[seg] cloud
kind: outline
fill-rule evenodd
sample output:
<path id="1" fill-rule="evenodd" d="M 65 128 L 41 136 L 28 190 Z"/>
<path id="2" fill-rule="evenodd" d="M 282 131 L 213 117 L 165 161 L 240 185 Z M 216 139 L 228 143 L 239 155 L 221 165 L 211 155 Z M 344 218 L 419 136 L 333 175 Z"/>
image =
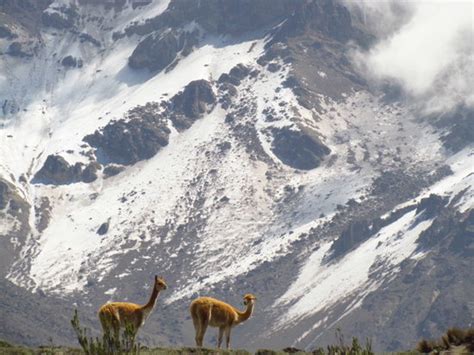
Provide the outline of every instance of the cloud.
<path id="1" fill-rule="evenodd" d="M 474 1 L 439 1 L 383 2 L 376 2 L 348 3 L 353 12 L 356 7 L 366 15 L 364 19 L 368 28 L 374 29 L 380 40 L 366 51 L 357 51 L 353 57 L 360 69 L 376 82 L 390 81 L 401 86 L 408 96 L 421 103 L 426 111 L 440 111 L 449 109 L 459 104 L 474 106 Z M 394 11 L 394 4 L 402 6 L 403 10 Z"/>

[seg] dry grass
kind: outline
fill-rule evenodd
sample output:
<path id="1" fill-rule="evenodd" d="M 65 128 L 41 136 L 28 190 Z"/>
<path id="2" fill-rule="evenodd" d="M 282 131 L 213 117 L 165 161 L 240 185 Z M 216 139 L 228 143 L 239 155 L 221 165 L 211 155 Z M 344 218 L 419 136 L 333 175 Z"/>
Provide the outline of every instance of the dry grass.
<path id="1" fill-rule="evenodd" d="M 443 353 L 450 354 L 470 354 L 474 353 L 474 328 L 465 329 L 457 328 L 450 328 L 440 339 L 434 340 L 430 340 L 422 339 L 417 345 L 417 350 L 422 353 L 430 353 L 439 354 Z"/>

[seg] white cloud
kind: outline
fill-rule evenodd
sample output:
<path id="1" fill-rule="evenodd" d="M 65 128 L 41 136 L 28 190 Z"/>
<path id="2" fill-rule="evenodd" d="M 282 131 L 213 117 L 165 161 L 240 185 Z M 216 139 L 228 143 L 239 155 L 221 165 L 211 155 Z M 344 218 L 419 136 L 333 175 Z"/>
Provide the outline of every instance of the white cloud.
<path id="1" fill-rule="evenodd" d="M 407 11 L 398 13 L 404 16 L 408 13 L 408 19 L 398 21 L 394 20 L 397 14 L 392 11 L 394 2 L 375 2 L 351 3 L 350 8 L 356 6 L 368 13 L 372 28 L 382 27 L 385 22 L 391 32 L 387 34 L 382 33 L 382 39 L 367 51 L 355 53 L 354 57 L 360 68 L 377 81 L 389 79 L 401 85 L 411 97 L 421 100 L 429 111 L 446 109 L 460 103 L 474 106 L 474 20 L 474 1 L 439 1 L 426 1 L 396 2 L 400 6 L 404 6 Z M 400 26 L 396 27 L 397 22 Z"/>

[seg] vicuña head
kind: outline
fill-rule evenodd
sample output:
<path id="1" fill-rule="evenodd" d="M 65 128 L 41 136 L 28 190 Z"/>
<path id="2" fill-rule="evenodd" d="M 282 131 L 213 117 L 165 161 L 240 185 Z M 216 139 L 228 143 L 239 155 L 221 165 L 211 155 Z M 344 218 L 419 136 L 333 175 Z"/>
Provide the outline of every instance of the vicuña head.
<path id="1" fill-rule="evenodd" d="M 191 303 L 190 311 L 196 333 L 195 337 L 196 345 L 200 347 L 203 345 L 203 339 L 208 326 L 219 328 L 218 341 L 217 348 L 221 347 L 224 332 L 226 336 L 226 347 L 230 348 L 230 339 L 231 329 L 235 326 L 247 320 L 252 314 L 256 298 L 253 294 L 246 294 L 243 298 L 243 302 L 247 309 L 241 311 L 222 301 L 209 297 L 202 297 L 198 298 Z"/>
<path id="2" fill-rule="evenodd" d="M 142 306 L 134 303 L 124 302 L 115 302 L 107 303 L 100 307 L 98 314 L 103 330 L 105 335 L 110 337 L 110 332 L 113 331 L 115 339 L 119 339 L 120 328 L 124 328 L 127 326 L 131 326 L 133 331 L 133 339 L 136 335 L 139 328 L 143 325 L 153 309 L 156 303 L 156 301 L 161 290 L 167 290 L 167 285 L 162 277 L 155 276 L 152 292 L 148 302 Z"/>

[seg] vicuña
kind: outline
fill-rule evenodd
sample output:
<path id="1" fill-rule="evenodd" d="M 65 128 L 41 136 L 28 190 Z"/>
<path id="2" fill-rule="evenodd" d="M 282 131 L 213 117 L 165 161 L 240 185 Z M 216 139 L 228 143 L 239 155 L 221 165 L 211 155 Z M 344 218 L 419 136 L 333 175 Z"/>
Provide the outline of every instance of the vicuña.
<path id="1" fill-rule="evenodd" d="M 226 336 L 226 347 L 230 348 L 230 339 L 231 329 L 235 326 L 247 320 L 252 314 L 256 298 L 253 294 L 246 294 L 243 299 L 246 306 L 245 311 L 240 311 L 232 306 L 222 301 L 209 297 L 202 297 L 198 298 L 191 303 L 190 311 L 196 333 L 195 340 L 197 346 L 201 347 L 203 344 L 203 339 L 208 326 L 219 328 L 218 343 L 218 348 L 221 347 L 224 332 Z"/>
<path id="2" fill-rule="evenodd" d="M 140 305 L 127 302 L 115 302 L 107 303 L 100 307 L 98 314 L 104 333 L 106 336 L 110 337 L 111 329 L 114 333 L 115 339 L 119 339 L 120 328 L 124 328 L 130 326 L 133 333 L 133 339 L 134 339 L 140 327 L 143 325 L 155 306 L 158 296 L 161 290 L 166 290 L 167 286 L 163 278 L 161 277 L 155 276 L 154 285 L 149 301 L 144 305 Z"/>

